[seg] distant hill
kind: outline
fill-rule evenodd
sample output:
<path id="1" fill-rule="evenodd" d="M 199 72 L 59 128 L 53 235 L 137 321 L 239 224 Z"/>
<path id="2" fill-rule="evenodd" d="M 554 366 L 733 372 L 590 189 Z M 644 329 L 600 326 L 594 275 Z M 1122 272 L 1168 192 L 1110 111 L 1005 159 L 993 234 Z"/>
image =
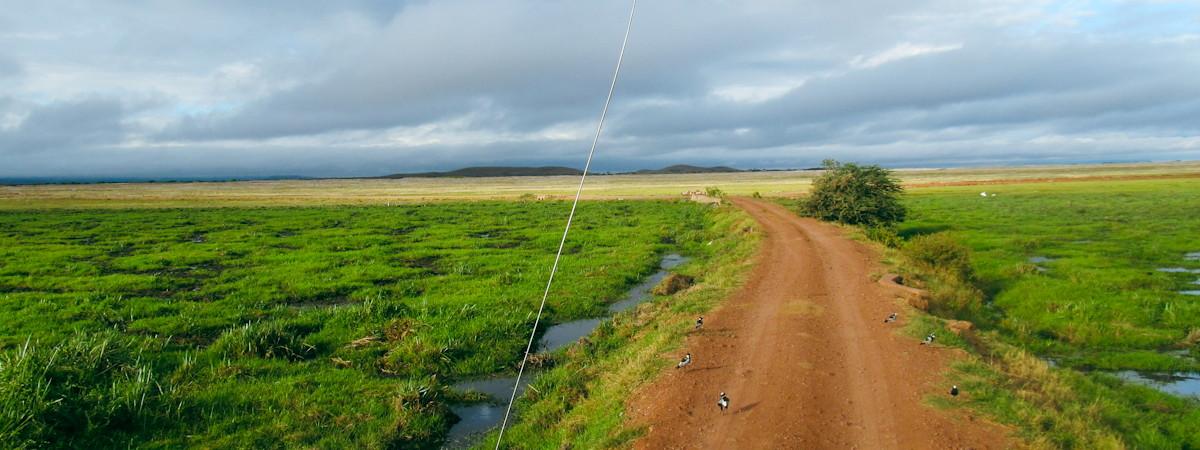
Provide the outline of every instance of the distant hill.
<path id="1" fill-rule="evenodd" d="M 703 167 L 688 165 L 673 165 L 662 169 L 654 170 L 640 170 L 632 173 L 639 174 L 691 174 L 714 173 L 729 173 L 742 172 L 742 170 L 723 166 L 709 167 Z"/>
<path id="2" fill-rule="evenodd" d="M 581 175 L 583 171 L 573 168 L 548 166 L 546 167 L 471 167 L 445 172 L 434 172 L 399 174 L 386 175 L 378 178 L 398 179 L 403 178 L 470 178 L 493 177 L 516 177 Z"/>

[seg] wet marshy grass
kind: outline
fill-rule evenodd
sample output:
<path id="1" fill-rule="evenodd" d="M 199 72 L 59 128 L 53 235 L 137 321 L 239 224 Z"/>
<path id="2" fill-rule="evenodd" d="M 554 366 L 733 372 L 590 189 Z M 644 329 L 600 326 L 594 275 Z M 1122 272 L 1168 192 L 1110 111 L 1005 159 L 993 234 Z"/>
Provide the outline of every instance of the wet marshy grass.
<path id="1" fill-rule="evenodd" d="M 0 447 L 227 447 L 418 448 L 438 446 L 454 419 L 450 406 L 472 400 L 449 388 L 456 380 L 512 370 L 521 354 L 565 218 L 566 205 L 559 202 L 478 202 L 366 207 L 7 211 L 0 214 L 0 413 Z M 644 201 L 583 203 L 547 310 L 546 325 L 600 315 L 636 281 L 656 271 L 661 255 L 673 251 L 703 252 L 702 240 L 711 221 L 706 209 L 688 203 Z"/>
<path id="2" fill-rule="evenodd" d="M 1015 342 L 1038 353 L 1080 355 L 1079 363 L 1085 365 L 1088 352 L 1102 353 L 1110 366 L 1116 353 L 1128 352 L 1132 365 L 1144 352 L 1176 350 L 1193 346 L 1185 337 L 1200 325 L 1200 301 L 1185 295 L 1200 268 L 1200 263 L 1190 258 L 1200 246 L 1200 213 L 1200 180 L 1012 185 L 994 189 L 997 197 L 981 198 L 971 189 L 920 190 L 907 199 L 913 213 L 899 233 L 916 235 L 927 229 L 948 230 L 971 249 L 974 270 L 989 301 L 998 309 L 997 327 Z M 1147 369 L 1146 361 L 1136 361 L 1137 369 Z"/>
<path id="3" fill-rule="evenodd" d="M 1036 448 L 1193 448 L 1200 445 L 1200 405 L 1192 394 L 1200 353 L 1200 301 L 1187 293 L 1200 268 L 1195 255 L 1200 245 L 1200 180 L 1160 180 L 1127 182 L 1006 185 L 989 189 L 998 195 L 984 199 L 972 188 L 942 188 L 915 191 L 907 200 L 911 219 L 898 232 L 908 239 L 943 231 L 970 249 L 971 270 L 986 308 L 972 311 L 967 318 L 983 325 L 973 349 L 977 356 L 957 364 L 949 378 L 969 393 L 966 403 L 1014 427 Z M 949 407 L 956 403 L 934 400 Z"/>

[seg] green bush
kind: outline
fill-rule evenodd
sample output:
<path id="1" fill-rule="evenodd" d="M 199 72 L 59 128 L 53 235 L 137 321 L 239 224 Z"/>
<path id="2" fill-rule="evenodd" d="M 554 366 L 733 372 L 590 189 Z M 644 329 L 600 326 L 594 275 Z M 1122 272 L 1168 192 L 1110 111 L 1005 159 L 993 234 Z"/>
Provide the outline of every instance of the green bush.
<path id="1" fill-rule="evenodd" d="M 902 241 L 894 228 L 886 226 L 873 226 L 864 228 L 864 232 L 867 238 L 891 248 L 898 248 L 902 245 Z"/>
<path id="2" fill-rule="evenodd" d="M 953 236 L 948 233 L 943 232 L 927 235 L 922 235 L 911 239 L 905 247 L 905 254 L 921 271 L 942 273 L 964 281 L 972 279 L 973 275 L 970 249 L 956 240 Z"/>
<path id="3" fill-rule="evenodd" d="M 824 220 L 856 225 L 879 226 L 902 222 L 906 216 L 906 208 L 899 202 L 899 197 L 903 190 L 898 181 L 892 177 L 892 172 L 876 165 L 862 166 L 852 163 L 841 163 L 829 159 L 825 163 L 826 172 L 814 181 L 811 196 L 802 204 L 802 213 Z"/>
<path id="4" fill-rule="evenodd" d="M 976 286 L 969 248 L 958 241 L 953 235 L 944 232 L 914 237 L 903 247 L 903 255 L 908 262 L 907 266 L 916 272 L 917 277 L 930 292 L 930 311 L 940 316 L 982 322 L 987 320 L 984 309 L 985 294 Z"/>

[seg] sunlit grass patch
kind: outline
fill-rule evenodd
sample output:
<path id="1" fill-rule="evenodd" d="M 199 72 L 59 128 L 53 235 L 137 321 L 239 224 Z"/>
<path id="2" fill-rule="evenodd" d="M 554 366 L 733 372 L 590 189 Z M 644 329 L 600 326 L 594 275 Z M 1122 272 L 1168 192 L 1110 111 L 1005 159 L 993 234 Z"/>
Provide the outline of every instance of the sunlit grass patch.
<path id="1" fill-rule="evenodd" d="M 5 211 L 0 221 L 0 354 L 17 359 L 27 339 L 42 356 L 76 339 L 107 339 L 138 351 L 135 361 L 114 363 L 131 369 L 129 383 L 110 377 L 128 372 L 78 365 L 79 392 L 104 392 L 98 400 L 65 410 L 33 409 L 10 417 L 27 417 L 0 427 L 0 447 L 47 446 L 47 435 L 59 446 L 221 447 L 436 448 L 453 419 L 447 405 L 468 399 L 446 388 L 457 379 L 512 371 L 521 355 L 569 207 L 563 202 L 508 203 L 492 202 L 370 207 L 215 209 Z M 542 325 L 599 315 L 632 284 L 655 270 L 665 252 L 699 252 L 713 220 L 703 207 L 682 201 L 582 203 Z M 0 398 L 21 406 L 19 399 L 36 395 L 48 375 L 15 369 L 29 366 L 13 363 L 3 370 L 12 382 L 0 385 Z M 132 414 L 124 404 L 148 382 L 158 392 Z M 133 421 L 119 426 L 102 419 L 113 414 Z"/>

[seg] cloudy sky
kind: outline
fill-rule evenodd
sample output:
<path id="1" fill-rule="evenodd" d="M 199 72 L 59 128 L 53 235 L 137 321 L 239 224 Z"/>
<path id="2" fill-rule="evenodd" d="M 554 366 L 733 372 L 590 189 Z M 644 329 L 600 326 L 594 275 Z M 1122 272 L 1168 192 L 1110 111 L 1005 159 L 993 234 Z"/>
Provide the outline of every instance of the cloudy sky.
<path id="1" fill-rule="evenodd" d="M 0 9 L 0 177 L 223 176 L 276 175 L 359 176 L 483 165 L 561 164 L 581 167 L 617 55 L 629 5 L 628 1 L 468 0 L 105 1 L 13 0 Z M 1200 1 L 878 0 L 641 0 L 611 117 L 595 163 L 600 170 L 621 170 L 679 163 L 731 165 L 746 168 L 804 167 L 832 157 L 900 167 L 1055 162 L 1200 159 Z"/>

